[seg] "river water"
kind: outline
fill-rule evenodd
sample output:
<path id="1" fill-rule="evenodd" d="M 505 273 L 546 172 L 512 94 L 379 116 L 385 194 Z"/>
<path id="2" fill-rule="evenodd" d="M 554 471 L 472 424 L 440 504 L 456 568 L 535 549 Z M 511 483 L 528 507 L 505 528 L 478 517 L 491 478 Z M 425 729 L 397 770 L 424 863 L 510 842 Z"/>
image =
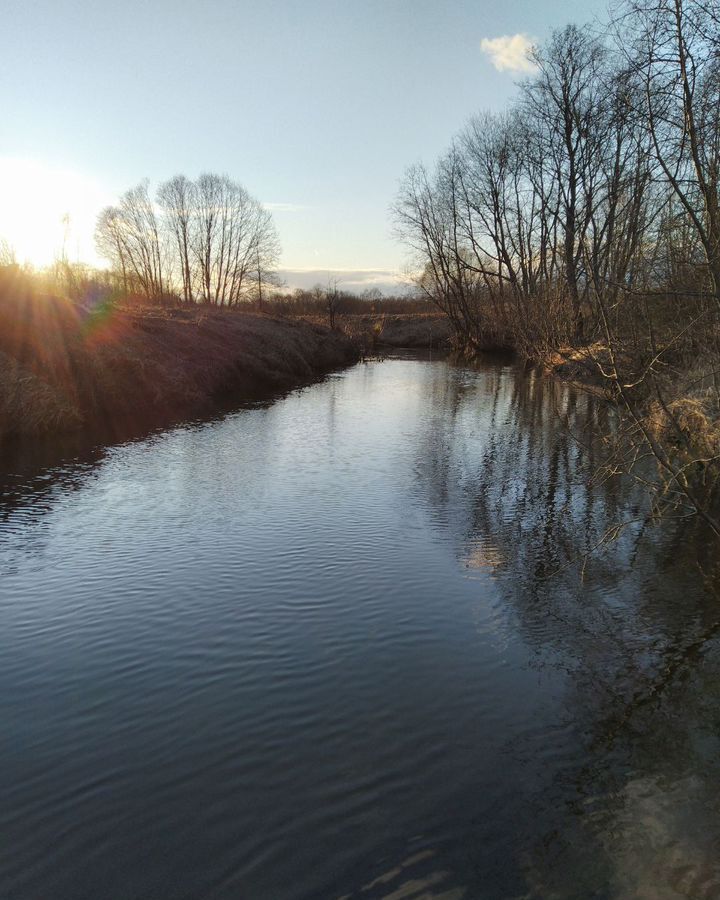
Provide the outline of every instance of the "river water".
<path id="1" fill-rule="evenodd" d="M 399 357 L 359 365 L 278 399 L 113 446 L 57 451 L 52 461 L 28 450 L 5 460 L 0 489 L 0 896 L 9 900 L 160 900 L 224 898 L 658 898 L 720 897 L 720 612 L 713 549 L 670 528 L 643 528 L 640 497 L 631 485 L 597 478 L 593 435 L 610 413 L 592 398 L 507 364 L 462 368 L 438 358 Z M 606 527 L 621 520 L 631 522 L 612 547 L 593 549 Z"/>

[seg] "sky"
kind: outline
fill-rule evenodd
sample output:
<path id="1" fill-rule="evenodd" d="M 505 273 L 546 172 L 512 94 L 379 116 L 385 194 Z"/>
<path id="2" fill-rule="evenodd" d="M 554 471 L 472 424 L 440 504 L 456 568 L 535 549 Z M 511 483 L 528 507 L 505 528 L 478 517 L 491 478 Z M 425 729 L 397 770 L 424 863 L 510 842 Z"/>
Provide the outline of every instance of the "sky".
<path id="1" fill-rule="evenodd" d="M 433 162 L 472 113 L 504 108 L 526 71 L 525 48 L 568 22 L 604 17 L 605 0 L 535 0 L 254 0 L 127 0 L 112 3 L 99 0 L 3 0 L 0 73 L 0 236 L 14 245 L 19 257 L 41 265 L 65 246 L 69 258 L 97 263 L 92 236 L 97 211 L 145 177 L 154 185 L 178 172 L 193 177 L 204 171 L 229 174 L 273 211 L 283 249 L 281 266 L 288 285 L 310 285 L 334 273 L 348 290 L 379 285 L 384 291 L 407 264 L 407 252 L 392 236 L 389 208 L 405 168 L 418 161 Z"/>

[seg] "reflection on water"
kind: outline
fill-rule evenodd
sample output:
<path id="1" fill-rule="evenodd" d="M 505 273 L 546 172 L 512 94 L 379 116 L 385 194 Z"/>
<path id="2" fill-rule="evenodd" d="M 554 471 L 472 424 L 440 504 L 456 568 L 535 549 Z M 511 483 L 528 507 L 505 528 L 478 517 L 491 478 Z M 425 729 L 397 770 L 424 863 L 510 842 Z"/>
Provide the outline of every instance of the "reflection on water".
<path id="1" fill-rule="evenodd" d="M 715 897 L 720 895 L 719 614 L 713 547 L 699 534 L 643 527 L 641 496 L 628 484 L 597 479 L 595 433 L 608 425 L 609 410 L 595 399 L 509 366 L 453 367 L 443 359 L 399 358 L 357 367 L 276 401 L 104 449 L 60 448 L 57 459 L 6 459 L 0 507 L 0 712 L 5 727 L 0 738 L 0 896 L 18 898 L 234 898 Z M 596 546 L 609 523 L 631 521 L 612 548 Z"/>

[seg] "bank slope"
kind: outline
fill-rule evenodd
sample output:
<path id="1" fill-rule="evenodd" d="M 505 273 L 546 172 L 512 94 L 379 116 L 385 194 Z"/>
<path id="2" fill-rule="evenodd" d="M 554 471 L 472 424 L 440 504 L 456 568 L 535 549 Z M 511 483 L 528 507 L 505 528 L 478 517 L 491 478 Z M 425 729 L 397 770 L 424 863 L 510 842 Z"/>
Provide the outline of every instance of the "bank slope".
<path id="1" fill-rule="evenodd" d="M 246 399 L 288 389 L 358 359 L 357 345 L 346 336 L 318 325 L 243 311 L 210 309 L 128 309 L 105 303 L 88 310 L 59 298 L 18 291 L 0 293 L 0 436 L 49 433 L 101 426 L 120 434 L 128 429 L 200 413 L 219 399 Z"/>

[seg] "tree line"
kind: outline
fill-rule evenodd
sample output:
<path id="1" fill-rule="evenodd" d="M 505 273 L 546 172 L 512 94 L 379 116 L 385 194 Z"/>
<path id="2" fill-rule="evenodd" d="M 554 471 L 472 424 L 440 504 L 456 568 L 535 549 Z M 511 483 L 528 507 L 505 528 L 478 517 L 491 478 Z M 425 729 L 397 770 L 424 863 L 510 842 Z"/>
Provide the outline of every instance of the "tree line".
<path id="1" fill-rule="evenodd" d="M 434 167 L 414 165 L 405 174 L 393 209 L 397 230 L 418 259 L 418 289 L 448 314 L 460 341 L 469 351 L 501 343 L 535 358 L 562 347 L 582 347 L 624 407 L 633 438 L 623 451 L 641 457 L 650 452 L 667 474 L 663 490 L 683 507 L 707 509 L 706 494 L 717 489 L 717 476 L 707 477 L 720 452 L 715 435 L 700 454 L 679 465 L 666 446 L 685 451 L 695 429 L 709 434 L 720 413 L 720 6 L 716 0 L 627 0 L 615 8 L 610 26 L 601 33 L 591 26 L 569 25 L 529 52 L 535 72 L 520 84 L 517 99 L 501 114 L 482 113 L 470 119 Z M 701 472 L 703 497 L 699 499 L 688 474 Z M 688 425 L 688 397 L 695 403 L 695 425 Z"/>
<path id="2" fill-rule="evenodd" d="M 336 317 L 367 315 L 419 314 L 436 313 L 435 308 L 424 298 L 401 294 L 393 294 L 385 295 L 379 288 L 366 288 L 359 294 L 343 289 L 338 280 L 330 279 L 327 285 L 317 284 L 309 289 L 297 288 L 292 291 L 276 291 L 269 295 L 264 308 L 279 315 L 317 318 L 321 317 L 334 324 Z"/>
<path id="3" fill-rule="evenodd" d="M 125 192 L 116 205 L 105 208 L 99 215 L 96 230 L 96 242 L 99 252 L 110 264 L 119 288 L 126 296 L 138 294 L 150 303 L 161 303 L 176 296 L 186 303 L 202 303 L 217 306 L 234 306 L 252 299 L 262 305 L 264 289 L 276 281 L 275 270 L 280 252 L 278 236 L 270 212 L 241 185 L 224 175 L 202 174 L 194 181 L 180 174 L 160 184 L 153 198 L 147 180 Z"/>
<path id="4" fill-rule="evenodd" d="M 629 3 L 618 13 L 611 31 L 600 37 L 589 27 L 568 26 L 530 52 L 537 73 L 520 85 L 520 98 L 502 114 L 481 114 L 471 119 L 432 171 L 420 164 L 407 171 L 394 210 L 399 231 L 423 263 L 420 286 L 472 341 L 494 318 L 533 338 L 541 336 L 550 318 L 563 337 L 580 338 L 592 335 L 620 298 L 640 291 L 691 287 L 720 307 L 720 208 L 717 201 L 720 154 L 720 6 L 695 0 L 658 0 L 652 3 Z"/>

